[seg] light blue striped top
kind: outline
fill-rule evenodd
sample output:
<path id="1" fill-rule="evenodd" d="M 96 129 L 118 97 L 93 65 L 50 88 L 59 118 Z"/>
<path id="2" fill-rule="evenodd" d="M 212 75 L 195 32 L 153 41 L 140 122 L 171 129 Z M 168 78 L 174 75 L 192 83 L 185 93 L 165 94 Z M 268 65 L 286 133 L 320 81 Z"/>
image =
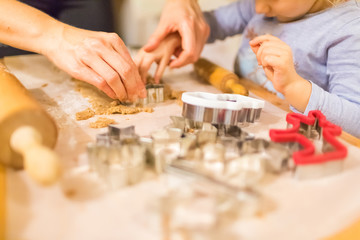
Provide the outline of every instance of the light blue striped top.
<path id="1" fill-rule="evenodd" d="M 241 0 L 210 12 L 205 12 L 204 15 L 211 29 L 210 37 L 207 42 L 212 42 L 217 39 L 221 39 L 238 34 L 243 34 L 243 39 L 238 52 L 235 70 L 240 76 L 247 78 L 265 87 L 271 91 L 275 91 L 271 82 L 267 81 L 264 71 L 258 67 L 255 55 L 250 48 L 249 41 L 256 36 L 270 34 L 279 38 L 292 48 L 295 67 L 298 74 L 312 83 L 311 97 L 304 113 L 307 115 L 310 110 L 319 110 L 333 123 L 342 127 L 347 132 L 360 138 L 360 3 L 352 0 L 323 11 L 306 15 L 302 19 L 287 23 L 279 23 L 276 18 L 268 18 L 255 12 L 255 0 Z"/>

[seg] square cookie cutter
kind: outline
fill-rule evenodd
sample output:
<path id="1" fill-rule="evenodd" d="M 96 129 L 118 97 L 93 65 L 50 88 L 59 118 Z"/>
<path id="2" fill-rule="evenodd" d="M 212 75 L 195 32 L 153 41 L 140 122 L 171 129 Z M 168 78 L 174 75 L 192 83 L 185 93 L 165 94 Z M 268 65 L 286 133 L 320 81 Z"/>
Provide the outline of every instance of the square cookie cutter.
<path id="1" fill-rule="evenodd" d="M 111 125 L 108 128 L 108 132 L 101 134 L 97 134 L 96 143 L 88 145 L 87 150 L 90 167 L 97 173 L 100 178 L 104 180 L 111 189 L 115 189 L 140 182 L 144 174 L 145 169 L 146 155 L 145 153 L 146 149 L 140 142 L 139 136 L 135 134 L 135 128 L 132 126 L 125 128 L 121 128 Z"/>
<path id="2" fill-rule="evenodd" d="M 144 106 L 148 104 L 164 102 L 164 85 L 162 84 L 148 84 L 146 85 L 147 97 L 145 98 L 141 98 L 136 101 L 136 105 Z"/>

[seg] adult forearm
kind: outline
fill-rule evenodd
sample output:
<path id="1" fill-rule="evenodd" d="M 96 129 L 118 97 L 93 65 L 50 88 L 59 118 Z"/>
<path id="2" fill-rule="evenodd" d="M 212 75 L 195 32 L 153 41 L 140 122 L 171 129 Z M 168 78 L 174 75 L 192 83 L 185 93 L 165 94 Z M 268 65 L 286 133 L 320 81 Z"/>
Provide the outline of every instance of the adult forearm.
<path id="1" fill-rule="evenodd" d="M 46 14 L 34 8 L 20 2 L 12 0 L 0 0 L 0 42 L 11 46 L 17 48 L 42 54 L 46 51 L 47 46 L 61 34 L 62 34 L 62 30 L 65 25 Z"/>

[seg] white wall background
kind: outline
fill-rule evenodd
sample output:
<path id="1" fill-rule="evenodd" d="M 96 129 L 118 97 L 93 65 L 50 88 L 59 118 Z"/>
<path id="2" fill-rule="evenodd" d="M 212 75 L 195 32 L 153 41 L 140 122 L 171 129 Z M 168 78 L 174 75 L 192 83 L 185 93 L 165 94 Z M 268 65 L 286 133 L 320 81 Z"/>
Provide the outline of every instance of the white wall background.
<path id="1" fill-rule="evenodd" d="M 115 17 L 115 22 L 116 30 L 120 35 L 124 41 L 128 46 L 135 47 L 139 47 L 145 44 L 150 36 L 154 31 L 156 27 L 159 20 L 162 8 L 166 0 L 113 0 L 114 5 Z M 220 6 L 228 4 L 236 0 L 199 0 L 199 4 L 203 10 L 210 10 Z"/>

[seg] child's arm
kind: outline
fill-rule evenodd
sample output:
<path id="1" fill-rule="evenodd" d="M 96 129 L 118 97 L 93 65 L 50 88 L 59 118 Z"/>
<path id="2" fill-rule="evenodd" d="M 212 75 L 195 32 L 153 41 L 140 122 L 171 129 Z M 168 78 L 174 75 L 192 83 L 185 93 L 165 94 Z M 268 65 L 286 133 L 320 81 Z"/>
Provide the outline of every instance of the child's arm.
<path id="1" fill-rule="evenodd" d="M 210 34 L 207 39 L 207 43 L 211 43 L 217 40 L 223 40 L 228 37 L 243 33 L 246 27 L 250 20 L 254 17 L 255 13 L 255 0 L 243 0 L 241 1 L 236 1 L 234 2 L 211 11 L 204 12 L 204 17 L 207 23 L 210 27 Z"/>
<path id="2" fill-rule="evenodd" d="M 158 83 L 166 67 L 171 61 L 171 57 L 175 52 L 175 55 L 180 46 L 181 48 L 181 39 L 179 33 L 174 33 L 167 36 L 160 44 L 156 49 L 151 52 L 146 52 L 143 47 L 139 52 L 135 58 L 135 62 L 138 67 L 141 78 L 145 84 L 148 72 L 153 62 L 155 62 L 158 64 L 157 69 L 154 76 L 155 82 Z"/>
<path id="3" fill-rule="evenodd" d="M 300 76 L 296 72 L 293 60 L 292 51 L 288 45 L 276 37 L 269 35 L 262 35 L 250 41 L 250 45 L 257 57 L 258 63 L 263 68 L 268 79 L 272 82 L 275 89 L 279 92 L 283 94 L 288 103 L 301 112 L 304 112 L 308 104 L 312 89 L 311 83 Z"/>
<path id="4" fill-rule="evenodd" d="M 360 130 L 359 126 L 360 112 L 360 30 L 357 26 L 358 22 L 353 21 L 354 27 L 347 25 L 348 28 L 340 29 L 345 32 L 335 36 L 329 44 L 331 47 L 327 51 L 326 73 L 328 77 L 328 84 L 325 89 L 314 83 L 315 79 L 308 79 L 308 81 L 300 77 L 295 71 L 290 48 L 284 43 L 275 37 L 269 36 L 260 36 L 249 43 L 256 54 L 259 64 L 263 65 L 267 77 L 272 81 L 275 88 L 284 94 L 288 102 L 294 107 L 305 114 L 312 110 L 321 110 L 328 120 L 337 125 L 341 126 L 343 130 L 357 137 L 360 137 Z"/>

